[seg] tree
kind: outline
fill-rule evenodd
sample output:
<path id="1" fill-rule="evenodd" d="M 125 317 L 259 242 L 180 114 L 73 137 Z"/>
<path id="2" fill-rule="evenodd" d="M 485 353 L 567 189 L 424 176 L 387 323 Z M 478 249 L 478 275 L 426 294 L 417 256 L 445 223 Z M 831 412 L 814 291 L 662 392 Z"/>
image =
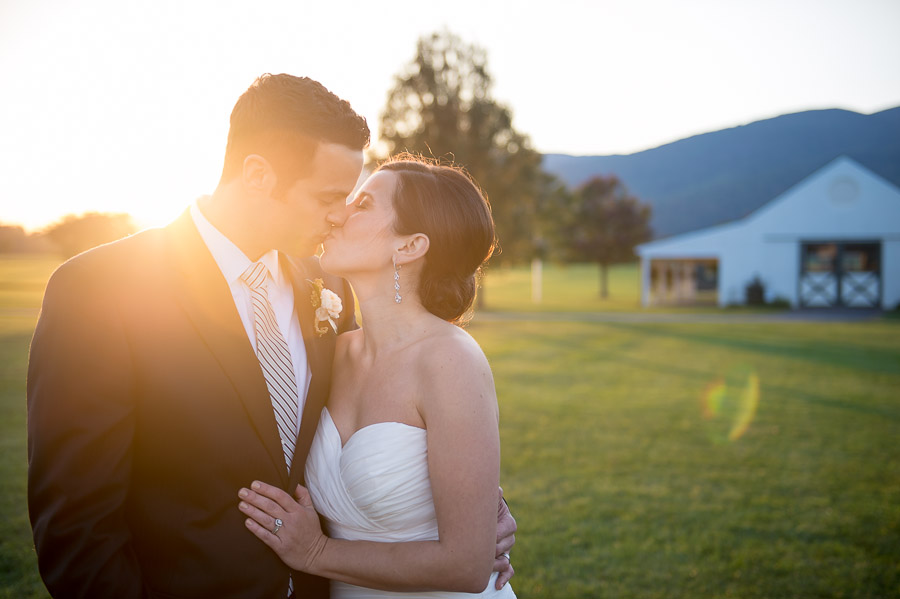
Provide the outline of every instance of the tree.
<path id="1" fill-rule="evenodd" d="M 28 237 L 23 227 L 14 225 L 4 225 L 0 224 L 0 253 L 7 253 L 20 252 L 26 244 Z"/>
<path id="2" fill-rule="evenodd" d="M 36 233 L 27 233 L 23 227 L 18 225 L 6 225 L 0 224 L 0 254 L 9 253 L 43 253 L 52 252 L 55 248 L 46 240 L 42 234 Z"/>
<path id="3" fill-rule="evenodd" d="M 133 223 L 130 215 L 121 213 L 106 213 L 90 212 L 82 215 L 67 215 L 60 221 L 51 225 L 44 231 L 44 235 L 53 242 L 62 254 L 67 258 L 96 246 L 125 237 L 135 232 L 136 228 Z"/>
<path id="4" fill-rule="evenodd" d="M 502 252 L 501 261 L 525 261 L 541 251 L 543 236 L 537 225 L 541 213 L 556 188 L 550 176 L 541 170 L 542 156 L 531 148 L 527 137 L 514 129 L 510 110 L 490 98 L 491 79 L 487 69 L 486 52 L 479 47 L 463 43 L 459 37 L 446 31 L 419 38 L 415 58 L 396 77 L 381 118 L 381 139 L 389 154 L 405 151 L 452 161 L 465 167 L 486 193 L 491 203 Z"/>
<path id="5" fill-rule="evenodd" d="M 599 295 L 602 299 L 608 297 L 608 267 L 613 264 L 629 261 L 634 258 L 635 246 L 650 239 L 652 234 L 649 224 L 651 208 L 628 193 L 627 189 L 616 176 L 594 177 L 576 190 L 569 228 L 570 248 L 581 258 L 597 262 L 600 270 Z"/>

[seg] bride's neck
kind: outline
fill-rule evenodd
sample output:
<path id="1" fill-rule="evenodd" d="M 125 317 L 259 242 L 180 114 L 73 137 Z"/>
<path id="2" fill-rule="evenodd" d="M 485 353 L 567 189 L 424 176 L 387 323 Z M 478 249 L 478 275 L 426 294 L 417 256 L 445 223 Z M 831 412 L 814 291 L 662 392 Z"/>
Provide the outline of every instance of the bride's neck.
<path id="1" fill-rule="evenodd" d="M 400 303 L 395 302 L 393 285 L 387 288 L 383 285 L 367 285 L 359 281 L 355 282 L 351 279 L 351 284 L 356 292 L 360 310 L 364 337 L 364 351 L 374 356 L 381 352 L 399 349 L 419 338 L 427 331 L 429 322 L 436 318 L 423 307 L 414 293 L 401 291 L 402 299 Z"/>

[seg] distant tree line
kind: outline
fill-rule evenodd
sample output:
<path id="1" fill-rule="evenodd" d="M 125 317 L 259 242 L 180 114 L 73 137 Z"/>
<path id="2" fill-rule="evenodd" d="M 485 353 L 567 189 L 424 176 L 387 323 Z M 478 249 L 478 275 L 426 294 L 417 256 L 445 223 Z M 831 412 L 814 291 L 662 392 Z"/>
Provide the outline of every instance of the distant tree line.
<path id="1" fill-rule="evenodd" d="M 39 231 L 27 233 L 22 226 L 10 225 L 0 225 L 0 253 L 55 253 L 64 258 L 69 258 L 90 248 L 128 236 L 137 230 L 129 214 L 89 212 L 81 215 L 69 215 Z"/>
<path id="2" fill-rule="evenodd" d="M 27 233 L 23 227 L 15 225 L 4 225 L 0 224 L 0 254 L 19 253 L 46 253 L 54 250 L 48 243 L 48 240 L 40 235 Z"/>
<path id="3" fill-rule="evenodd" d="M 650 239 L 650 208 L 631 195 L 616 176 L 598 177 L 573 190 L 542 169 L 542 155 L 532 148 L 528 137 L 513 127 L 511 110 L 493 99 L 485 51 L 444 30 L 418 39 L 415 58 L 397 75 L 381 117 L 381 148 L 372 155 L 376 161 L 404 150 L 463 166 L 484 189 L 492 205 L 501 251 L 492 260 L 512 265 L 538 258 L 565 261 L 594 261 L 600 266 L 600 295 L 606 296 L 606 272 L 609 265 L 634 259 L 634 246 Z"/>

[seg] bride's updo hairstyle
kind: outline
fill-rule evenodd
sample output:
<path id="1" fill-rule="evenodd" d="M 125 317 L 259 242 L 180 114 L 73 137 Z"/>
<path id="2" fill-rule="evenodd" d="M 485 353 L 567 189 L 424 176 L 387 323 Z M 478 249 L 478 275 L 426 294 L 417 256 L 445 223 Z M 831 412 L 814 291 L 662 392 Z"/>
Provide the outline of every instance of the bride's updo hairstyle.
<path id="1" fill-rule="evenodd" d="M 473 303 L 477 286 L 476 277 L 485 261 L 492 255 L 496 244 L 495 231 L 489 203 L 477 185 L 464 170 L 458 167 L 442 165 L 413 155 L 404 153 L 393 157 L 379 167 L 377 171 L 390 171 L 397 175 L 397 184 L 393 199 L 393 206 L 396 213 L 394 229 L 399 235 L 426 234 L 430 241 L 418 287 L 420 301 L 428 311 L 445 320 L 459 324 Z"/>

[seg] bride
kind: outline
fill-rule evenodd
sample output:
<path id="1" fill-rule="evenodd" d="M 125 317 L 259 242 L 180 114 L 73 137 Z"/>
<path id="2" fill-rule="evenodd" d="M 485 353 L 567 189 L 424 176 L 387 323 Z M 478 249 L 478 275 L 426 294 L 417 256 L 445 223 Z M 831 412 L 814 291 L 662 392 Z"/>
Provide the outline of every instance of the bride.
<path id="1" fill-rule="evenodd" d="M 404 155 L 381 166 L 364 184 L 348 207 L 349 218 L 326 239 L 321 267 L 350 281 L 358 298 L 364 327 L 337 337 L 331 398 L 322 414 L 306 465 L 306 489 L 298 487 L 296 500 L 282 490 L 257 481 L 239 493 L 248 528 L 293 568 L 331 579 L 333 598 L 425 596 L 455 597 L 464 592 L 483 597 L 515 598 L 510 586 L 494 572 L 500 454 L 497 401 L 490 368 L 478 344 L 458 325 L 472 303 L 476 290 L 475 275 L 495 247 L 494 227 L 488 203 L 470 178 L 457 168 L 435 165 Z M 322 532 L 316 509 L 327 525 L 327 536 Z"/>

